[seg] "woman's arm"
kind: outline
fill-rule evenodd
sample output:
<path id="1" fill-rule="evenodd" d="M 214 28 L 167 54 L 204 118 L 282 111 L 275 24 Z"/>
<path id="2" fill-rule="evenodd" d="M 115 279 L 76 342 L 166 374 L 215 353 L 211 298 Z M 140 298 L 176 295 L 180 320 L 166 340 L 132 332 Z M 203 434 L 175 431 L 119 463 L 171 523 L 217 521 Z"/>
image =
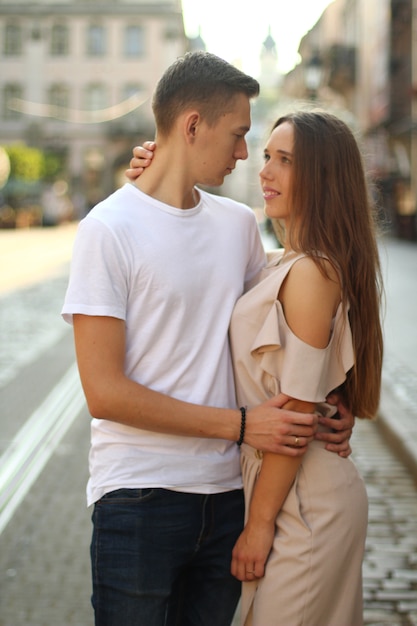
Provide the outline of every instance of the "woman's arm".
<path id="1" fill-rule="evenodd" d="M 268 556 L 271 549 L 275 531 L 275 520 L 288 494 L 301 462 L 302 457 L 290 457 L 269 453 L 264 453 L 260 472 L 253 491 L 245 527 L 233 549 L 231 571 L 234 576 L 242 581 L 248 581 L 263 577 Z M 295 400 L 291 400 L 284 405 L 287 410 L 310 413 L 314 412 L 314 404 Z"/>
<path id="2" fill-rule="evenodd" d="M 301 462 L 301 458 L 288 458 L 266 452 L 263 457 L 262 465 L 250 502 L 246 525 L 235 546 L 232 555 L 232 574 L 242 581 L 248 581 L 264 576 L 265 565 L 272 545 L 275 532 L 275 520 L 291 487 Z M 326 348 L 330 337 L 332 321 L 340 301 L 340 287 L 337 275 L 328 263 L 329 277 L 323 276 L 314 262 L 308 258 L 304 258 L 293 265 L 278 295 L 284 311 L 287 323 L 294 334 L 307 343 L 318 348 Z M 287 409 L 308 413 L 314 411 L 314 403 L 293 399 L 285 405 Z"/>
<path id="3" fill-rule="evenodd" d="M 313 346 L 320 348 L 326 347 L 328 342 L 330 325 L 340 302 L 341 290 L 338 274 L 329 262 L 325 260 L 325 265 L 329 278 L 322 275 L 317 267 L 310 258 L 303 258 L 294 265 L 281 290 L 280 297 L 284 309 L 287 322 L 292 330 L 299 338 Z M 316 439 L 326 442 L 326 449 L 336 453 L 343 457 L 349 456 L 351 452 L 350 441 L 354 424 L 354 416 L 344 405 L 341 396 L 333 394 L 327 400 L 331 404 L 336 404 L 339 414 L 336 419 L 332 418 L 319 418 L 319 423 L 334 432 L 316 432 Z"/>

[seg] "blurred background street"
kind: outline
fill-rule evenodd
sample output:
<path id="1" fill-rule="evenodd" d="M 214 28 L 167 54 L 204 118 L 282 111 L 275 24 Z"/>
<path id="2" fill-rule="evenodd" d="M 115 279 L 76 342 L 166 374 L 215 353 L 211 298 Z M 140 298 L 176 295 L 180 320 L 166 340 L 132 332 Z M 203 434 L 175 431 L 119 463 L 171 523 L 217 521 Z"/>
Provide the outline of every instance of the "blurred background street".
<path id="1" fill-rule="evenodd" d="M 133 147 L 155 136 L 150 100 L 158 78 L 175 59 L 189 50 L 205 49 L 227 59 L 260 80 L 261 94 L 252 107 L 252 127 L 247 136 L 249 156 L 215 193 L 226 194 L 254 208 L 267 249 L 276 243 L 265 223 L 257 176 L 261 163 L 265 137 L 276 118 L 289 110 L 319 106 L 343 118 L 355 132 L 363 152 L 384 227 L 380 250 L 386 288 L 385 352 L 380 413 L 376 423 L 357 422 L 353 438 L 354 458 L 366 481 L 370 505 L 370 520 L 364 568 L 365 625 L 417 626 L 417 14 L 417 0 L 294 0 L 290 3 L 257 0 L 256 16 L 238 0 L 59 0 L 0 0 L 0 468 L 0 626 L 91 626 L 89 557 L 90 513 L 85 504 L 89 439 L 89 421 L 75 365 L 71 329 L 60 318 L 77 222 L 100 200 L 122 185 Z"/>

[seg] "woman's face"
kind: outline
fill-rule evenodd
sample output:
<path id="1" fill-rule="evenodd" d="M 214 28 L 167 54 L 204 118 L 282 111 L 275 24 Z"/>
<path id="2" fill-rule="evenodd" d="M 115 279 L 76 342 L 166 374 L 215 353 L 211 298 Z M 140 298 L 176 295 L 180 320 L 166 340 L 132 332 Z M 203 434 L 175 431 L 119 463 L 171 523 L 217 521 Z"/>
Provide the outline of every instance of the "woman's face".
<path id="1" fill-rule="evenodd" d="M 260 172 L 260 179 L 265 205 L 264 212 L 269 217 L 284 220 L 289 216 L 290 208 L 290 195 L 292 188 L 292 178 L 293 156 L 294 133 L 292 124 L 288 122 L 284 122 L 273 130 L 270 136 L 264 152 L 264 158 L 265 162 L 264 166 Z"/>

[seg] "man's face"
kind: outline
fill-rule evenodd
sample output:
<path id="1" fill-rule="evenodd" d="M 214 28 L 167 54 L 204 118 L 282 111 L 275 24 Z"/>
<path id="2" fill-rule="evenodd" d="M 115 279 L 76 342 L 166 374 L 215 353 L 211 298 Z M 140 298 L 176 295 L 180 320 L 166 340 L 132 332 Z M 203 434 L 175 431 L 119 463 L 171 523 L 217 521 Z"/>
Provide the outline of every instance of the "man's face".
<path id="1" fill-rule="evenodd" d="M 198 183 L 209 186 L 218 186 L 222 184 L 226 175 L 230 174 L 236 166 L 236 162 L 240 159 L 245 160 L 249 156 L 245 137 L 250 128 L 251 121 L 250 116 L 250 103 L 248 97 L 240 93 L 235 98 L 233 110 L 221 116 L 214 126 L 208 126 L 205 122 L 201 123 L 196 144 L 194 167 L 195 178 Z"/>

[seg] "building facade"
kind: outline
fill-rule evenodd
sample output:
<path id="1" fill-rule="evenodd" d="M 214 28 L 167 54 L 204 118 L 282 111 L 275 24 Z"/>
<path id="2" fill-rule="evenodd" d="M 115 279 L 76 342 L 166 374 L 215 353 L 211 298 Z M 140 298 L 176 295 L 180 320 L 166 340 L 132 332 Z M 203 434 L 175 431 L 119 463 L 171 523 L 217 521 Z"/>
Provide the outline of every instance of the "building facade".
<path id="1" fill-rule="evenodd" d="M 181 0 L 39 0 L 32 2 L 21 0 L 0 1 L 0 145 L 22 142 L 54 154 L 64 162 L 65 174 L 73 192 L 83 198 L 87 209 L 116 188 L 122 181 L 121 174 L 130 160 L 132 147 L 146 138 L 153 138 L 154 132 L 151 99 L 156 83 L 166 68 L 189 48 L 183 25 Z"/>
<path id="2" fill-rule="evenodd" d="M 417 178 L 417 0 L 333 0 L 315 25 L 301 40 L 299 50 L 302 61 L 285 79 L 283 88 L 294 98 L 309 98 L 311 94 L 305 81 L 313 58 L 320 67 L 320 78 L 314 90 L 316 99 L 323 105 L 347 116 L 362 137 L 369 169 L 379 189 L 381 203 L 392 231 L 402 238 L 416 240 Z"/>

